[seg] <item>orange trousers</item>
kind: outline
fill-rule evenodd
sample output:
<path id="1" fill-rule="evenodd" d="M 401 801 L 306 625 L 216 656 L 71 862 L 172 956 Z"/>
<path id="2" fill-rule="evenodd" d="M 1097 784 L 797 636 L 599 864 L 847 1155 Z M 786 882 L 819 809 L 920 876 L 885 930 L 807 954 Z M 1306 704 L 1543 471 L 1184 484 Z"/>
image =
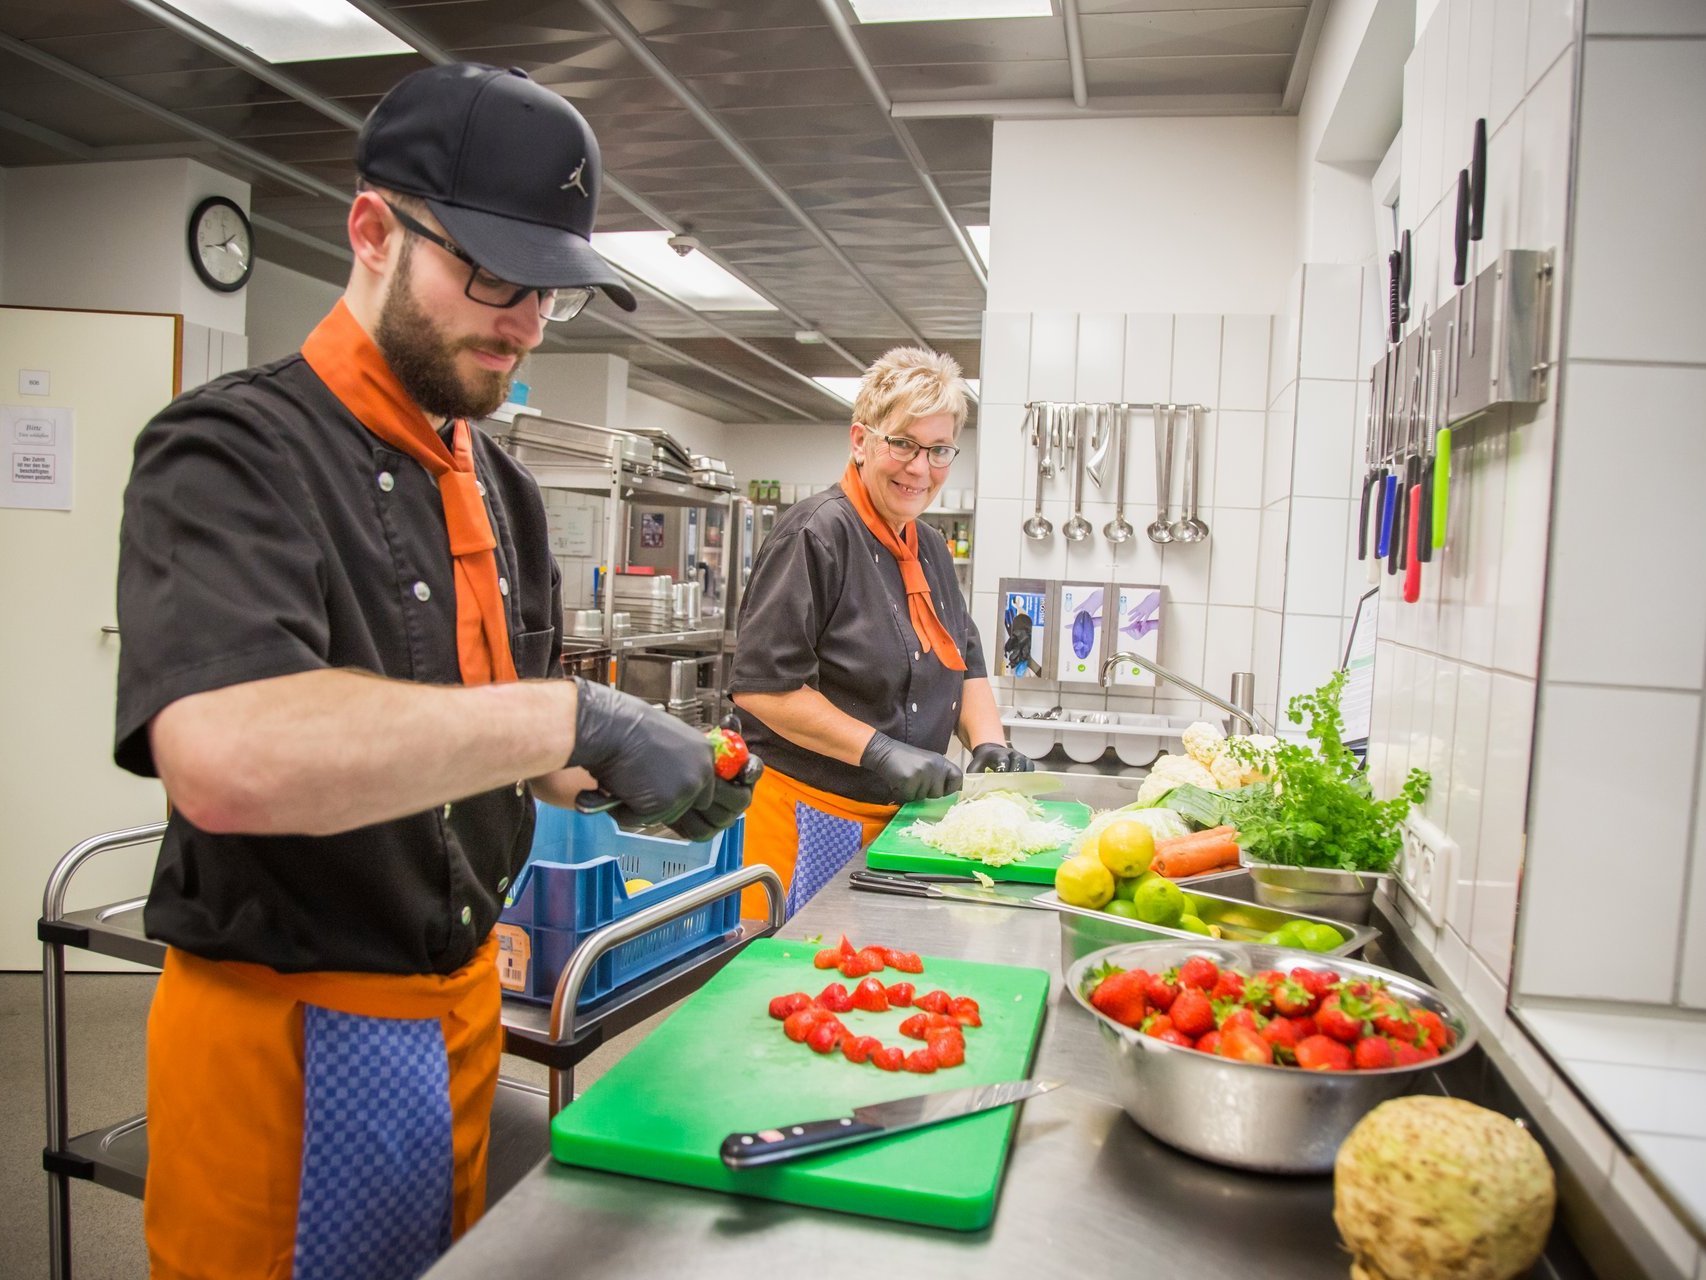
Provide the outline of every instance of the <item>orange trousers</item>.
<path id="1" fill-rule="evenodd" d="M 287 1280 L 292 1275 L 303 1147 L 304 1055 L 303 1008 L 309 1004 L 363 1017 L 440 1019 L 447 1052 L 454 1166 L 451 1235 L 458 1238 L 483 1213 L 491 1112 L 502 1046 L 495 936 L 491 936 L 468 963 L 453 974 L 409 976 L 341 973 L 283 974 L 256 964 L 210 961 L 170 948 L 155 994 L 148 1023 L 147 1101 L 149 1162 L 144 1201 L 145 1232 L 153 1280 Z"/>
<path id="2" fill-rule="evenodd" d="M 774 868 L 782 878 L 784 897 L 791 885 L 798 854 L 799 838 L 797 806 L 803 804 L 830 816 L 860 823 L 862 828 L 862 847 L 870 844 L 881 832 L 900 807 L 858 802 L 806 785 L 772 768 L 767 768 L 756 785 L 753 798 L 745 814 L 744 863 L 764 863 Z M 761 886 L 753 886 L 742 892 L 741 917 L 758 920 L 767 916 L 767 898 Z"/>

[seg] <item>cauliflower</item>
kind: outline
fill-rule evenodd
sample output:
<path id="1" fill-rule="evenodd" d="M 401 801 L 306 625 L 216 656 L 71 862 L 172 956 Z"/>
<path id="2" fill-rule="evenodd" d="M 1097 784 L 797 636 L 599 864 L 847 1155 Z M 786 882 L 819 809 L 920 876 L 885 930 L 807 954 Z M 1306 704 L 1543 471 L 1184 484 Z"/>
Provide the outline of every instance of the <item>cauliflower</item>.
<path id="1" fill-rule="evenodd" d="M 1204 765 L 1189 755 L 1179 756 L 1165 753 L 1156 760 L 1140 789 L 1137 803 L 1144 805 L 1154 803 L 1174 787 L 1188 783 L 1209 789 L 1217 789 L 1212 775 Z"/>
<path id="2" fill-rule="evenodd" d="M 1222 790 L 1234 790 L 1246 784 L 1246 766 L 1228 753 L 1223 753 L 1214 759 L 1209 768 L 1216 787 Z"/>
<path id="3" fill-rule="evenodd" d="M 1225 737 L 1218 727 L 1209 723 L 1199 721 L 1186 728 L 1182 735 L 1183 745 L 1189 756 L 1205 767 L 1211 767 L 1222 751 L 1225 743 Z"/>

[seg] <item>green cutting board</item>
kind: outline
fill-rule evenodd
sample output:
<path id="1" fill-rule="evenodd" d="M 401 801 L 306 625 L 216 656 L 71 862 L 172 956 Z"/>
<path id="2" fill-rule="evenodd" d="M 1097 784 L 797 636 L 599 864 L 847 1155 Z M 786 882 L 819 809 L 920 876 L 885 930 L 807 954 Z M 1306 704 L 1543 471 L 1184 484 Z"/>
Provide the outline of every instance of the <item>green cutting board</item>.
<path id="1" fill-rule="evenodd" d="M 906 832 L 913 821 L 939 822 L 956 799 L 952 796 L 910 803 L 902 807 L 865 853 L 870 869 L 908 873 L 946 874 L 970 877 L 974 871 L 981 871 L 998 881 L 1052 884 L 1058 868 L 1068 855 L 1068 844 L 1033 854 L 1024 860 L 1001 867 L 989 867 L 975 861 L 946 855 Z M 1041 799 L 1036 802 L 1046 817 L 1057 820 L 1076 833 L 1088 825 L 1093 814 L 1088 805 L 1076 802 Z"/>
<path id="2" fill-rule="evenodd" d="M 922 975 L 880 974 L 886 981 L 911 980 L 921 993 L 937 987 L 978 1000 L 984 1026 L 966 1029 L 966 1063 L 934 1074 L 890 1073 L 790 1041 L 766 1010 L 771 997 L 800 990 L 814 995 L 841 975 L 812 967 L 816 944 L 770 938 L 755 941 L 551 1122 L 552 1152 L 559 1162 L 737 1194 L 957 1230 L 980 1230 L 991 1218 L 1017 1111 L 1011 1106 L 769 1167 L 733 1172 L 718 1158 L 720 1143 L 729 1134 L 845 1115 L 858 1106 L 922 1093 L 1023 1078 L 1028 1072 L 1048 1000 L 1049 975 L 1043 970 L 928 958 Z M 911 1009 L 840 1015 L 849 1028 L 910 1049 L 921 1047 L 896 1031 Z"/>

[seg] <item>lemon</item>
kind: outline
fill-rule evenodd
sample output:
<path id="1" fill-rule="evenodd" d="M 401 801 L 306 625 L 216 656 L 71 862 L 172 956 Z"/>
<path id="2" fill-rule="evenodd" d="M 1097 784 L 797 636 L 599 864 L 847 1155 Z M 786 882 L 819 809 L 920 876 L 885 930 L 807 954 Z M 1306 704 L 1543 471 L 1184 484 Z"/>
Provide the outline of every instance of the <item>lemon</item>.
<path id="1" fill-rule="evenodd" d="M 1105 827 L 1099 835 L 1097 853 L 1101 861 L 1114 875 L 1123 877 L 1136 876 L 1148 870 L 1155 855 L 1153 834 L 1147 825 L 1138 819 L 1128 817 L 1116 820 Z"/>
<path id="2" fill-rule="evenodd" d="M 1133 903 L 1140 919 L 1147 923 L 1170 927 L 1175 926 L 1185 913 L 1185 895 L 1176 884 L 1164 878 L 1156 878 L 1139 886 L 1133 898 Z"/>
<path id="3" fill-rule="evenodd" d="M 1100 909 L 1113 898 L 1115 887 L 1114 877 L 1097 857 L 1080 854 L 1063 862 L 1055 874 L 1055 889 L 1064 903 L 1081 908 Z"/>
<path id="4" fill-rule="evenodd" d="M 625 883 L 625 890 L 631 896 L 653 887 L 653 882 L 639 877 L 629 878 Z"/>

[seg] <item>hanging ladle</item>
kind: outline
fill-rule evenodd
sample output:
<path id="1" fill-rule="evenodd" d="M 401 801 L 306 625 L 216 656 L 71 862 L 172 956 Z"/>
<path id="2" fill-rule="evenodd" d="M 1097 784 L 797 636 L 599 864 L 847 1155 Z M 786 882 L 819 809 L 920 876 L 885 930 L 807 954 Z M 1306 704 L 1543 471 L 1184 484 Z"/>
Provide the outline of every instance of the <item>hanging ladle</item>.
<path id="1" fill-rule="evenodd" d="M 1172 467 L 1172 405 L 1153 404 L 1157 477 L 1157 518 L 1147 527 L 1146 534 L 1153 543 L 1164 544 L 1172 540 L 1171 524 L 1168 518 L 1170 479 Z"/>
<path id="2" fill-rule="evenodd" d="M 1043 499 L 1043 481 L 1048 472 L 1045 466 L 1051 446 L 1054 410 L 1052 405 L 1045 403 L 1032 408 L 1030 441 L 1036 446 L 1038 460 L 1035 483 L 1036 498 L 1034 514 L 1023 523 L 1022 530 L 1026 537 L 1038 541 L 1051 538 L 1054 526 L 1042 515 Z"/>
<path id="3" fill-rule="evenodd" d="M 1114 442 L 1115 472 L 1115 517 L 1104 526 L 1103 534 L 1111 544 L 1121 544 L 1131 539 L 1135 534 L 1135 529 L 1125 518 L 1124 511 L 1126 484 L 1127 448 L 1129 433 L 1129 406 L 1122 404 L 1110 408 L 1115 417 L 1112 428 L 1117 434 Z"/>
<path id="4" fill-rule="evenodd" d="M 1199 463 L 1196 416 L 1196 406 L 1178 406 L 1184 417 L 1185 446 L 1183 514 L 1171 527 L 1171 539 L 1176 542 L 1193 543 L 1205 540 L 1209 534 L 1209 527 L 1197 517 L 1198 505 Z"/>
<path id="5" fill-rule="evenodd" d="M 1062 533 L 1071 542 L 1080 542 L 1092 535 L 1093 527 L 1082 514 L 1084 482 L 1087 462 L 1088 441 L 1086 431 L 1086 406 L 1072 406 L 1069 411 L 1073 416 L 1073 472 L 1072 515 L 1062 527 Z"/>

